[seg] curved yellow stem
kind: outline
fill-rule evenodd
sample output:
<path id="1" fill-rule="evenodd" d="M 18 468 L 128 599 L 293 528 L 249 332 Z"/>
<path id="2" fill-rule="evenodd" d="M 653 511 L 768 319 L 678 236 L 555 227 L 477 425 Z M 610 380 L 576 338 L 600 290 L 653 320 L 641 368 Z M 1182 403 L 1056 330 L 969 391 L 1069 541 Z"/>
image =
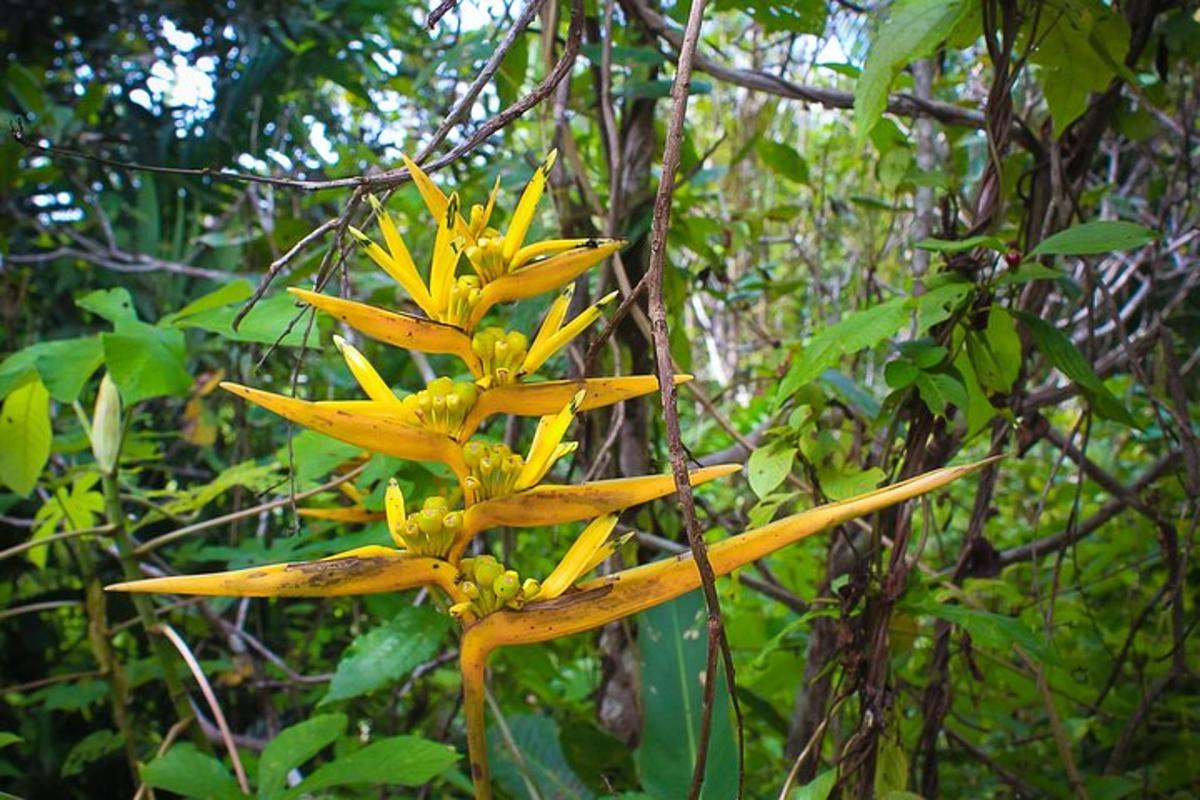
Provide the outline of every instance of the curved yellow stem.
<path id="1" fill-rule="evenodd" d="M 488 800 L 492 797 L 490 773 L 487 756 L 485 721 L 485 685 L 487 660 L 491 649 L 479 646 L 485 643 L 477 638 L 471 638 L 469 629 L 462 641 L 460 651 L 460 667 L 463 689 L 463 706 L 471 774 L 476 800 Z"/>

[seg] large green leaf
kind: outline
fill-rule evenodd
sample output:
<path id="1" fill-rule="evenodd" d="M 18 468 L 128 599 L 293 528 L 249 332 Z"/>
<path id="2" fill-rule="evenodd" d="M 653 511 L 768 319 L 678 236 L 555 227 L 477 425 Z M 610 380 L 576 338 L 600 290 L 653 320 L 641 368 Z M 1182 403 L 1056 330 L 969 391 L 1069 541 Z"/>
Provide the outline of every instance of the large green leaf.
<path id="1" fill-rule="evenodd" d="M 558 724 L 549 716 L 515 715 L 504 719 L 522 763 L 516 761 L 508 744 L 496 725 L 492 725 L 488 731 L 489 762 L 493 767 L 494 781 L 517 799 L 533 800 L 525 780 L 531 781 L 543 798 L 551 797 L 566 800 L 590 800 L 594 795 L 569 765 L 562 749 Z"/>
<path id="2" fill-rule="evenodd" d="M 174 324 L 183 328 L 194 327 L 220 334 L 224 338 L 235 341 L 265 343 L 271 344 L 279 340 L 283 346 L 298 347 L 303 341 L 307 323 L 303 320 L 294 325 L 288 334 L 283 333 L 302 310 L 288 293 L 280 292 L 257 303 L 234 331 L 233 322 L 240 310 L 240 306 L 225 305 L 206 309 L 174 320 Z M 309 337 L 309 345 L 315 345 L 317 337 L 313 335 Z"/>
<path id="3" fill-rule="evenodd" d="M 175 744 L 166 754 L 141 767 L 142 780 L 150 787 L 169 791 L 187 798 L 196 798 L 200 800 L 239 800 L 246 797 L 240 790 L 236 782 L 224 765 L 212 757 L 199 752 L 189 743 Z"/>
<path id="4" fill-rule="evenodd" d="M 1143 246 L 1155 240 L 1156 234 L 1145 226 L 1125 221 L 1093 221 L 1068 228 L 1045 239 L 1030 253 L 1031 258 L 1042 255 L 1087 255 L 1129 250 Z"/>
<path id="5" fill-rule="evenodd" d="M 1049 112 L 1053 121 L 1055 134 L 1059 135 L 1088 108 L 1090 95 L 1104 91 L 1114 76 L 1124 71 L 1123 61 L 1129 46 L 1130 30 L 1122 15 L 1107 7 L 1097 0 L 1075 0 L 1057 7 L 1029 60 L 1036 65 Z"/>
<path id="6" fill-rule="evenodd" d="M 854 313 L 835 324 L 817 333 L 796 359 L 777 389 L 776 403 L 780 404 L 805 385 L 818 377 L 842 357 L 875 345 L 899 331 L 910 319 L 909 299 L 900 297 Z"/>
<path id="7" fill-rule="evenodd" d="M 29 496 L 50 455 L 52 437 L 50 411 L 50 395 L 40 379 L 33 379 L 13 390 L 5 399 L 0 414 L 0 482 L 22 496 Z"/>
<path id="8" fill-rule="evenodd" d="M 699 592 L 692 592 L 670 602 L 658 606 L 638 616 L 638 647 L 641 665 L 643 722 L 642 741 L 634 757 L 643 789 L 658 800 L 673 800 L 681 796 L 689 784 L 698 749 L 703 694 L 702 679 L 705 671 L 707 640 L 703 601 Z M 707 765 L 702 797 L 725 800 L 736 795 L 738 780 L 734 766 L 737 760 L 730 706 L 723 671 L 718 666 Z"/>
<path id="9" fill-rule="evenodd" d="M 747 477 L 753 491 L 762 499 L 783 481 L 790 472 L 797 448 L 771 444 L 757 449 L 750 455 L 747 466 Z"/>
<path id="10" fill-rule="evenodd" d="M 963 0 L 899 0 L 892 8 L 888 19 L 873 38 L 862 73 L 856 85 L 854 107 L 857 144 L 861 147 L 886 108 L 888 95 L 895 78 L 906 65 L 932 52 L 935 47 L 949 35 L 959 21 L 969 10 L 971 4 Z"/>
<path id="11" fill-rule="evenodd" d="M 93 291 L 77 300 L 76 305 L 114 324 L 123 321 L 137 319 L 137 313 L 130 294 L 124 287 Z"/>
<path id="12" fill-rule="evenodd" d="M 313 794 L 330 787 L 363 784 L 377 786 L 394 785 L 417 786 L 425 783 L 454 765 L 460 757 L 452 748 L 417 736 L 398 736 L 377 741 L 321 767 L 283 796 L 289 800 Z"/>
<path id="13" fill-rule="evenodd" d="M 352 698 L 391 684 L 397 680 L 407 676 L 411 670 L 434 655 L 449 630 L 447 617 L 425 606 L 406 606 L 389 622 L 357 637 L 347 649 L 338 665 L 328 691 L 321 704 Z"/>
<path id="14" fill-rule="evenodd" d="M 286 729 L 268 743 L 260 758 L 258 768 L 258 797 L 262 800 L 273 800 L 284 792 L 287 774 L 319 753 L 345 731 L 347 719 L 343 714 L 326 714 L 316 716 Z"/>
<path id="15" fill-rule="evenodd" d="M 104 360 L 99 336 L 77 338 L 37 342 L 9 356 L 0 363 L 0 398 L 5 397 L 13 389 L 38 375 L 54 399 L 68 404 L 76 400 L 83 386 Z"/>
<path id="16" fill-rule="evenodd" d="M 125 320 L 118 324 L 115 332 L 102 335 L 105 362 L 126 403 L 131 405 L 142 400 L 161 396 L 186 394 L 193 381 L 185 368 L 186 351 L 183 332 L 172 328 L 163 328 L 132 320 Z"/>
<path id="17" fill-rule="evenodd" d="M 1082 390 L 1096 412 L 1102 416 L 1136 428 L 1136 422 L 1122 403 L 1105 387 L 1088 362 L 1070 340 L 1053 325 L 1031 314 L 1019 313 L 1019 317 L 1030 332 L 1035 344 L 1051 363 Z"/>

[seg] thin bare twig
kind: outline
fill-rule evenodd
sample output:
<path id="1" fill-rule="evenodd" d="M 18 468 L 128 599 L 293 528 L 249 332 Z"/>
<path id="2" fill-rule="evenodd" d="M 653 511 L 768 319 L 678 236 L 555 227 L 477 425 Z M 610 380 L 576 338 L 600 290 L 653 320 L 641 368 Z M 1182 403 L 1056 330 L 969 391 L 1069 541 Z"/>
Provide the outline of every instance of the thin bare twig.
<path id="1" fill-rule="evenodd" d="M 244 793 L 249 793 L 249 784 L 230 730 L 222 710 L 201 666 L 184 640 L 169 625 L 161 624 L 156 626 L 155 631 L 165 636 L 177 650 L 188 666 L 213 714 L 214 720 L 220 731 L 222 739 L 228 751 L 234 771 L 240 787 Z"/>
<path id="2" fill-rule="evenodd" d="M 275 500 L 181 528 L 148 541 L 136 547 L 133 551 L 135 555 L 143 555 L 181 538 L 215 527 L 260 514 L 327 491 L 355 478 L 364 471 L 367 465 L 363 464 L 311 490 Z"/>
<path id="3" fill-rule="evenodd" d="M 661 177 L 654 203 L 646 278 L 650 322 L 656 358 L 656 367 L 665 419 L 671 465 L 688 540 L 702 583 L 708 614 L 708 647 L 698 748 L 688 798 L 698 798 L 704 782 L 711 729 L 718 651 L 723 655 L 728 691 L 737 722 L 739 756 L 738 775 L 738 797 L 742 796 L 744 788 L 744 753 L 741 709 L 737 698 L 734 665 L 726 637 L 712 569 L 698 523 L 680 426 L 663 291 L 666 243 L 676 177 L 679 166 L 692 68 L 706 0 L 692 0 L 672 88 L 672 104 L 663 156 Z"/>

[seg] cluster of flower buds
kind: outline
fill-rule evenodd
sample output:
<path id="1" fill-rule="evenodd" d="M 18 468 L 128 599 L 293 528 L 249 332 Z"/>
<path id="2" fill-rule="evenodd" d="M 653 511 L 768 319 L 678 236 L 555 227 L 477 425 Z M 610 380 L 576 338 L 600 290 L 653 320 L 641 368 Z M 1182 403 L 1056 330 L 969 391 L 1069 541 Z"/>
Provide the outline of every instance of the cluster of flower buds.
<path id="1" fill-rule="evenodd" d="M 528 348 L 528 339 L 524 334 L 517 331 L 506 332 L 503 328 L 492 326 L 478 331 L 472 338 L 472 351 L 480 360 L 484 375 L 490 378 L 489 384 L 495 386 L 512 384 L 517 381 L 522 371 Z"/>
<path id="2" fill-rule="evenodd" d="M 413 423 L 430 430 L 456 437 L 461 430 L 466 416 L 470 411 L 478 398 L 478 387 L 472 382 L 457 382 L 445 377 L 438 377 L 429 383 L 425 389 L 403 398 L 402 404 Z"/>
<path id="3" fill-rule="evenodd" d="M 472 440 L 463 446 L 463 457 L 469 469 L 469 474 L 465 482 L 466 489 L 475 502 L 491 498 L 505 496 L 513 493 L 525 466 L 525 459 L 519 454 L 515 453 L 505 444 Z"/>
<path id="4" fill-rule="evenodd" d="M 493 281 L 505 274 L 509 271 L 509 262 L 504 253 L 504 238 L 498 235 L 492 237 L 483 236 L 477 239 L 475 243 L 466 247 L 464 253 L 474 269 L 485 281 Z"/>
<path id="5" fill-rule="evenodd" d="M 503 608 L 519 609 L 538 595 L 541 590 L 540 582 L 532 578 L 522 581 L 517 571 L 508 569 L 492 555 L 463 558 L 458 566 L 462 577 L 457 586 L 467 600 L 454 604 L 449 610 L 453 616 L 462 617 L 469 612 L 479 619 Z"/>
<path id="6" fill-rule="evenodd" d="M 447 306 L 442 319 L 447 323 L 460 327 L 466 327 L 473 314 L 475 307 L 481 299 L 482 294 L 480 278 L 474 275 L 464 275 L 458 277 L 450 289 Z"/>
<path id="7" fill-rule="evenodd" d="M 456 537 L 463 529 L 463 511 L 450 509 L 448 501 L 440 495 L 426 498 L 420 511 L 410 515 L 406 514 L 403 496 L 396 481 L 391 479 L 385 495 L 385 508 L 389 532 L 396 545 L 417 555 L 443 557 L 450 549 Z"/>

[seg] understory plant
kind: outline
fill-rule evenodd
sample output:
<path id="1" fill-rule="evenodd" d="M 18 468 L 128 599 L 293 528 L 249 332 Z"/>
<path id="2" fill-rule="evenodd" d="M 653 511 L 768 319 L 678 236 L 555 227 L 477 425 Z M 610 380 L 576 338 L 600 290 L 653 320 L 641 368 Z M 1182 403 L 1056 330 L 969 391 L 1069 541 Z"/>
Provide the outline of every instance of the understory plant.
<path id="1" fill-rule="evenodd" d="M 383 244 L 352 228 L 367 257 L 395 279 L 422 314 L 408 314 L 293 287 L 292 294 L 364 335 L 407 350 L 457 356 L 470 378 L 439 376 L 417 391 L 401 396 L 352 343 L 334 336 L 334 342 L 366 398 L 311 402 L 227 382 L 224 389 L 299 424 L 377 454 L 446 465 L 458 479 L 455 489 L 413 502 L 393 479 L 386 490 L 384 515 L 393 546 L 362 546 L 327 558 L 202 575 L 152 578 L 107 587 L 117 591 L 264 597 L 325 597 L 433 587 L 444 597 L 443 609 L 461 624 L 460 663 L 467 745 L 476 797 L 492 796 L 484 733 L 486 668 L 490 654 L 500 647 L 538 643 L 594 629 L 696 590 L 702 579 L 690 553 L 589 578 L 628 538 L 614 535 L 622 510 L 671 494 L 677 486 L 671 474 L 626 477 L 575 484 L 549 482 L 553 466 L 576 448 L 565 438 L 577 414 L 657 391 L 657 379 L 643 375 L 566 380 L 537 375 L 553 356 L 601 316 L 610 295 L 571 317 L 572 282 L 622 247 L 622 241 L 595 239 L 526 240 L 556 154 L 552 152 L 538 167 L 520 197 L 503 232 L 493 225 L 499 182 L 485 201 L 465 212 L 457 194 L 447 194 L 412 161 L 404 161 L 436 227 L 427 270 L 421 270 L 387 211 L 376 200 L 371 203 Z M 712 544 L 707 551 L 715 576 L 724 575 L 814 533 L 936 489 L 979 468 L 971 465 L 936 470 L 891 486 L 797 514 Z M 587 522 L 548 576 L 526 575 L 489 552 L 489 533 L 500 527 L 528 528 Z M 533 333 L 503 327 L 497 306 L 563 288 Z M 527 449 L 519 453 L 479 432 L 497 414 L 538 419 Z M 376 519 L 351 489 L 352 508 L 305 510 L 310 515 L 351 523 Z M 738 465 L 719 465 L 690 471 L 693 486 L 732 474 Z"/>

